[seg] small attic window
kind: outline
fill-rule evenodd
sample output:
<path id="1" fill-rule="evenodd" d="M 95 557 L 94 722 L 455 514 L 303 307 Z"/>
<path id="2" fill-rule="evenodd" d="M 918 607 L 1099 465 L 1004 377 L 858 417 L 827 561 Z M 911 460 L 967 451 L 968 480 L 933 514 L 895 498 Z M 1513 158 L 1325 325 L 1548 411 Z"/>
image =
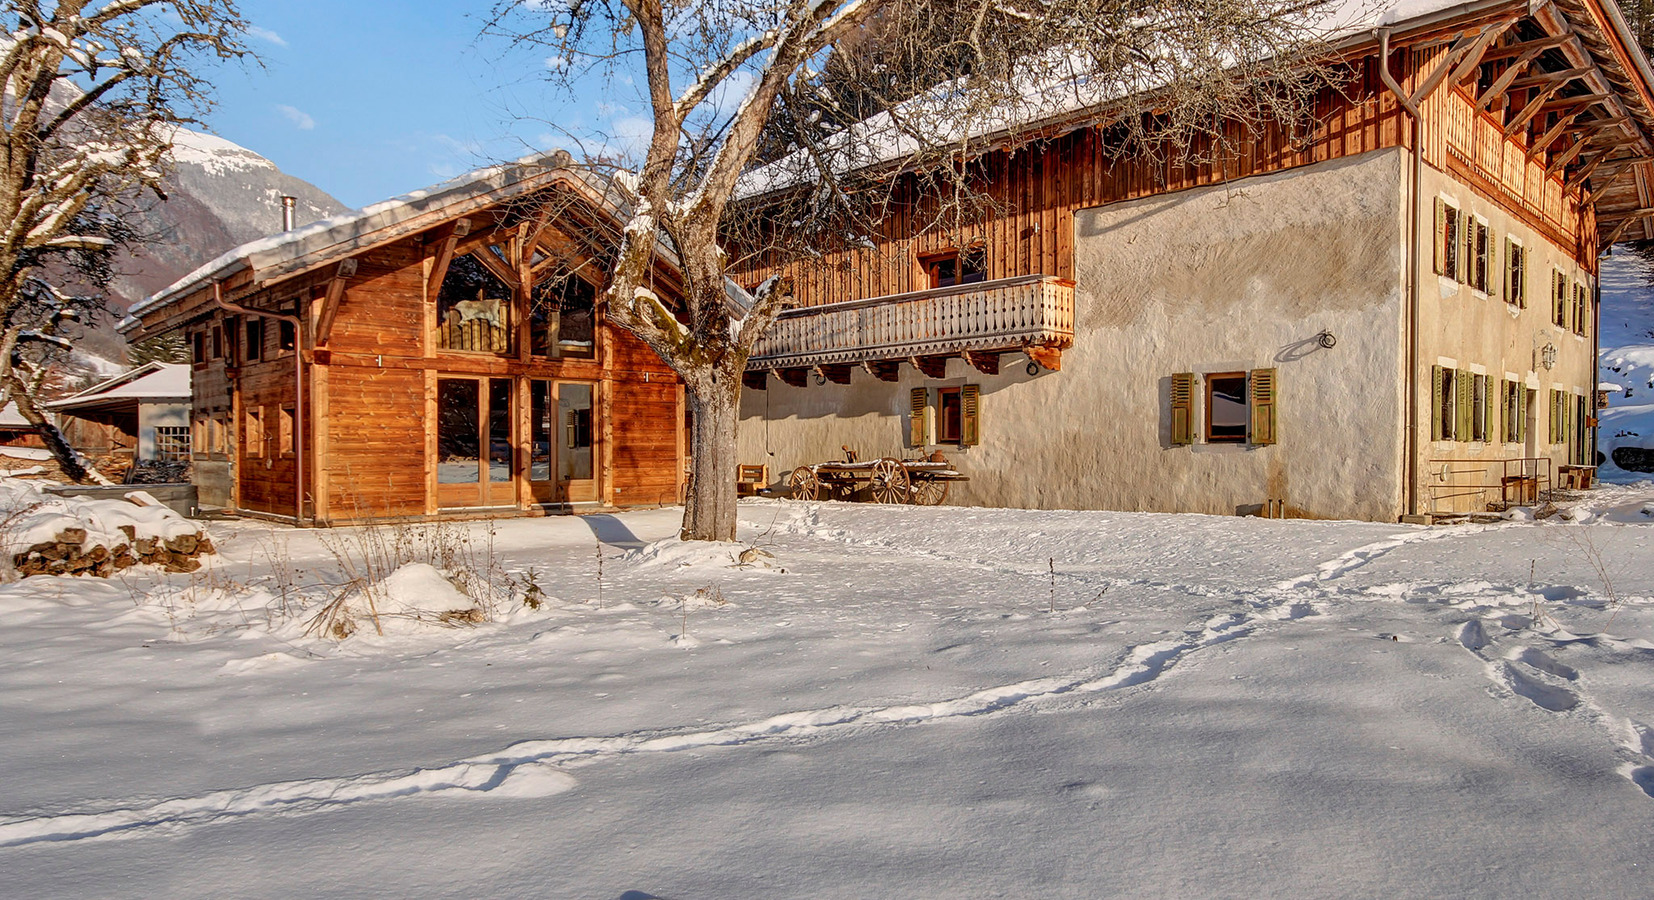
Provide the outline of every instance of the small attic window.
<path id="1" fill-rule="evenodd" d="M 534 356 L 584 358 L 595 357 L 595 314 L 596 288 L 582 277 L 560 270 L 544 277 L 536 283 L 530 310 L 531 352 Z"/>

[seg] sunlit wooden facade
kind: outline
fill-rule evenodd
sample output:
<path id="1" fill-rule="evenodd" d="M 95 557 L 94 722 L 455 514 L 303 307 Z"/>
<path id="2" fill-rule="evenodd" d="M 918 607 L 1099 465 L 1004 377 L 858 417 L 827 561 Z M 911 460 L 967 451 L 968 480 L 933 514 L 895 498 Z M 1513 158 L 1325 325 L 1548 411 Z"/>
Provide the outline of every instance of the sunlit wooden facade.
<path id="1" fill-rule="evenodd" d="M 128 333 L 185 332 L 193 352 L 194 472 L 204 505 L 313 524 L 420 519 L 450 515 L 512 515 L 679 502 L 684 476 L 682 384 L 650 349 L 606 321 L 595 302 L 614 237 L 608 199 L 596 183 L 558 164 L 567 158 L 493 168 L 426 191 L 236 249 L 135 310 Z M 674 273 L 663 262 L 657 287 L 664 297 L 675 295 Z"/>

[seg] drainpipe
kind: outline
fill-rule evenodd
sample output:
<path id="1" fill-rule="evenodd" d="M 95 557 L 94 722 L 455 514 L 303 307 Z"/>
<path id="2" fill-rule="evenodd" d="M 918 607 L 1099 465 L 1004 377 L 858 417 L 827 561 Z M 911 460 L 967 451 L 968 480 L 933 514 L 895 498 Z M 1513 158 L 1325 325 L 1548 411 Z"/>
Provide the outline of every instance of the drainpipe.
<path id="1" fill-rule="evenodd" d="M 1420 111 L 1389 70 L 1391 28 L 1381 28 L 1377 30 L 1380 41 L 1380 61 L 1379 72 L 1382 83 L 1391 91 L 1411 121 L 1412 147 L 1406 258 L 1408 268 L 1407 285 L 1407 337 L 1405 385 L 1405 414 L 1406 454 L 1404 462 L 1405 507 L 1409 516 L 1419 516 L 1419 502 L 1417 478 L 1419 445 L 1417 384 L 1419 316 L 1419 281 L 1418 248 L 1422 152 Z"/>
<path id="2" fill-rule="evenodd" d="M 304 400 L 301 320 L 295 316 L 254 309 L 227 302 L 223 299 L 222 282 L 214 280 L 213 285 L 213 300 L 218 307 L 232 313 L 278 320 L 292 324 L 294 329 L 294 349 L 296 398 L 294 412 L 295 466 L 295 524 L 303 524 L 305 460 L 305 413 Z"/>

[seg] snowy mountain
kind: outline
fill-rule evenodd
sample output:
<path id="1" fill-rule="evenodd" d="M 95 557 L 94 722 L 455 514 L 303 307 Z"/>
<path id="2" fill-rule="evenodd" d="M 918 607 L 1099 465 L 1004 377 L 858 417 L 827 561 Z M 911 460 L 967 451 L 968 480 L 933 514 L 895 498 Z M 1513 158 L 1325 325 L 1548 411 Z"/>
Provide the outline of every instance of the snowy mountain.
<path id="1" fill-rule="evenodd" d="M 1621 250 L 1603 261 L 1601 276 L 1602 299 L 1599 368 L 1599 381 L 1605 390 L 1610 384 L 1618 388 L 1610 393 L 1610 407 L 1600 412 L 1599 450 L 1606 456 L 1598 473 L 1605 481 L 1624 482 L 1646 479 L 1654 466 L 1654 262 L 1640 254 Z M 1618 448 L 1649 449 L 1647 454 L 1621 454 L 1621 459 L 1645 470 L 1629 472 L 1615 463 L 1614 450 Z M 1644 456 L 1642 464 L 1630 458 L 1634 455 Z"/>
<path id="2" fill-rule="evenodd" d="M 281 230 L 281 196 L 296 196 L 296 225 L 347 212 L 349 208 L 316 186 L 285 173 L 261 155 L 217 136 L 182 129 L 174 144 L 173 169 L 166 182 L 167 200 L 151 202 L 138 225 L 156 239 L 126 255 L 117 266 L 122 275 L 112 284 L 110 302 L 117 314 L 123 314 L 130 306 L 229 248 Z M 119 356 L 120 339 L 105 328 L 86 342 L 105 355 Z"/>

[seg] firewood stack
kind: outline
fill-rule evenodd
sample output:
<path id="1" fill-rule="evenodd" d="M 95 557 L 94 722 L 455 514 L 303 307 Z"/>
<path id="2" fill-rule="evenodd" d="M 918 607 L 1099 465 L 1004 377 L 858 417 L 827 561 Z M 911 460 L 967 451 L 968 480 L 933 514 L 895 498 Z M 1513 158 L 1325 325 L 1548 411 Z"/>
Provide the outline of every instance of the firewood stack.
<path id="1" fill-rule="evenodd" d="M 188 573 L 201 568 L 200 556 L 217 552 L 205 531 L 170 538 L 136 537 L 136 529 L 130 525 L 122 525 L 117 528 L 128 539 L 111 547 L 97 541 L 87 545 L 88 532 L 84 528 L 73 527 L 63 528 L 51 541 L 36 543 L 13 557 L 14 565 L 20 576 L 45 575 L 88 575 L 103 577 L 141 563 L 159 565 L 168 573 Z"/>

